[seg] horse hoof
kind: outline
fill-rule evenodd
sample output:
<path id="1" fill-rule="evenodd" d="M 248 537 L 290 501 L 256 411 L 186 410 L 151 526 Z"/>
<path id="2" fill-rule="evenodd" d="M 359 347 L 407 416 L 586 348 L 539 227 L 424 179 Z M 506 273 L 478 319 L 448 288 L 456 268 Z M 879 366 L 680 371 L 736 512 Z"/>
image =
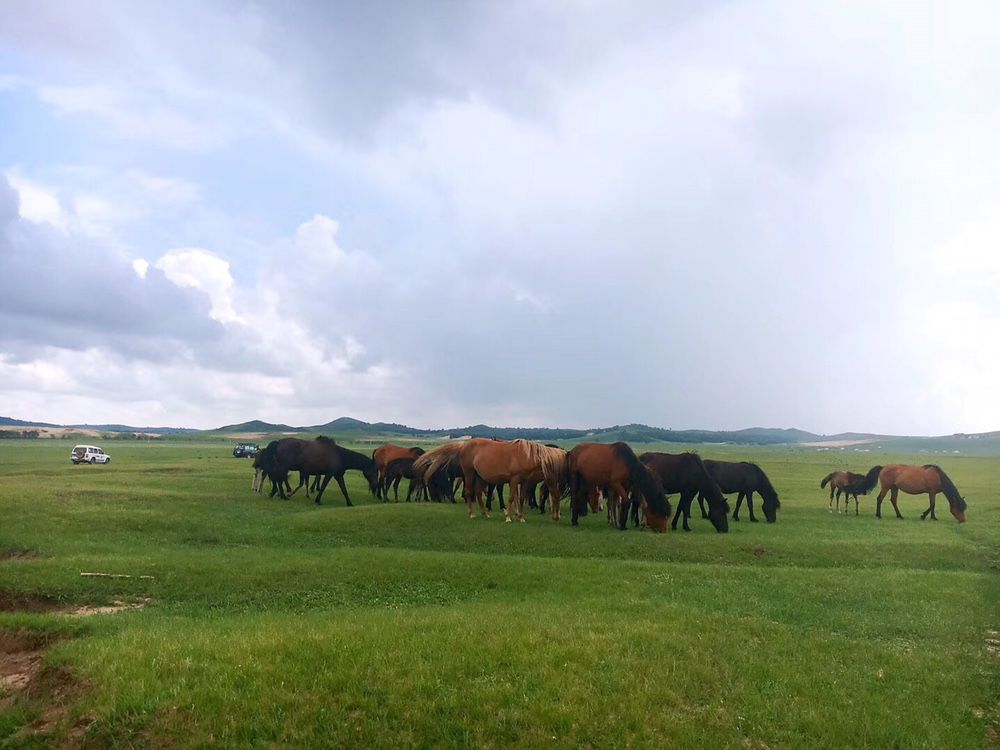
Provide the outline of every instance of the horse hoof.
<path id="1" fill-rule="evenodd" d="M 512 519 L 508 517 L 508 518 L 505 519 L 505 523 L 509 524 L 512 523 Z"/>
<path id="2" fill-rule="evenodd" d="M 751 517 L 750 519 L 751 523 L 758 523 L 758 519 Z"/>
<path id="3" fill-rule="evenodd" d="M 526 519 L 522 518 L 520 518 L 518 519 L 520 523 L 526 523 Z"/>

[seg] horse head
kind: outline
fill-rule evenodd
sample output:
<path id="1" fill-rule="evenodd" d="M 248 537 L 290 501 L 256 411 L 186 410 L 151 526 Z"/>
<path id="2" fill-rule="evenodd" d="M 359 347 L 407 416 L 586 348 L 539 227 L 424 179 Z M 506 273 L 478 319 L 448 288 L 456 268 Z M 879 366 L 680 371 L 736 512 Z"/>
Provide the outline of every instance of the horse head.
<path id="1" fill-rule="evenodd" d="M 959 502 L 949 504 L 951 513 L 959 523 L 966 523 L 966 517 L 965 513 L 967 508 L 967 504 L 964 497 L 959 497 Z"/>
<path id="2" fill-rule="evenodd" d="M 373 462 L 371 462 L 370 466 L 366 466 L 362 471 L 368 483 L 370 493 L 375 497 L 379 497 L 379 486 L 377 465 Z"/>
<path id="3" fill-rule="evenodd" d="M 729 529 L 728 523 L 730 508 L 727 499 L 716 486 L 712 491 L 712 495 L 717 495 L 714 502 L 710 501 L 709 504 L 708 516 L 710 521 L 718 533 L 727 533 Z"/>

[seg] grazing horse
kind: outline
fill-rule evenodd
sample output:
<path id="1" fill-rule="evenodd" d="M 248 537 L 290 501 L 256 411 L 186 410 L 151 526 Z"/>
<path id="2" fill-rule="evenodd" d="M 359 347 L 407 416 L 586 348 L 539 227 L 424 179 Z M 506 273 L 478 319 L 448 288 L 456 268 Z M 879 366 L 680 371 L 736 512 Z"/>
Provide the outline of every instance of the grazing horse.
<path id="1" fill-rule="evenodd" d="M 755 523 L 759 520 L 755 517 L 752 500 L 754 492 L 760 493 L 762 500 L 762 509 L 768 523 L 775 523 L 777 510 L 781 507 L 778 495 L 767 476 L 760 467 L 751 462 L 731 462 L 706 459 L 702 461 L 706 469 L 724 494 L 739 493 L 732 519 L 739 522 L 739 511 L 745 497 L 748 506 L 750 521 Z"/>
<path id="2" fill-rule="evenodd" d="M 511 441 L 503 441 L 484 439 L 471 439 L 462 446 L 458 454 L 464 474 L 464 491 L 469 517 L 473 518 L 473 501 L 477 502 L 483 515 L 489 517 L 482 496 L 488 485 L 509 484 L 509 493 L 505 510 L 505 519 L 509 524 L 514 518 L 524 523 L 525 485 L 544 481 L 554 496 L 561 494 L 566 478 L 566 452 L 558 448 L 550 448 L 534 441 L 519 439 Z M 558 520 L 557 510 L 553 508 L 553 520 Z"/>
<path id="3" fill-rule="evenodd" d="M 866 492 L 879 483 L 881 488 L 876 500 L 876 517 L 881 518 L 881 505 L 886 494 L 891 492 L 890 499 L 898 519 L 902 519 L 897 503 L 899 489 L 908 494 L 929 494 L 929 508 L 920 515 L 923 521 L 929 514 L 932 520 L 937 520 L 935 513 L 936 493 L 942 492 L 949 502 L 950 511 L 959 523 L 965 523 L 967 504 L 952 481 L 939 466 L 931 464 L 920 466 L 898 465 L 878 466 L 871 468 L 865 478 L 862 491 Z"/>
<path id="4" fill-rule="evenodd" d="M 391 487 L 394 494 L 394 500 L 398 503 L 398 490 L 400 482 L 405 478 L 410 480 L 405 502 L 409 502 L 415 490 L 417 495 L 416 499 L 426 498 L 426 487 L 412 468 L 416 458 L 408 457 L 406 458 L 397 458 L 390 461 L 386 467 L 383 482 L 383 502 L 388 502 L 388 494 Z"/>
<path id="5" fill-rule="evenodd" d="M 386 493 L 388 488 L 386 482 L 386 472 L 389 464 L 394 460 L 400 458 L 408 458 L 415 459 L 424 454 L 424 449 L 417 447 L 408 448 L 391 444 L 384 444 L 373 451 L 372 458 L 375 462 L 378 470 L 378 492 L 376 496 L 386 501 L 388 500 Z"/>
<path id="6" fill-rule="evenodd" d="M 848 513 L 850 497 L 854 496 L 856 516 L 859 514 L 859 507 L 858 494 L 867 494 L 867 490 L 864 489 L 865 475 L 855 473 L 847 471 L 838 470 L 830 473 L 822 480 L 820 485 L 821 489 L 830 483 L 830 495 L 829 512 L 833 513 L 834 496 L 836 492 L 836 503 L 837 513 L 840 514 L 839 504 L 842 493 L 845 497 L 845 508 L 844 513 Z"/>
<path id="7" fill-rule="evenodd" d="M 675 531 L 679 519 L 683 514 L 683 530 L 690 531 L 689 520 L 692 500 L 700 493 L 707 498 L 709 509 L 706 515 L 719 534 L 728 532 L 728 522 L 729 506 L 717 483 L 708 472 L 701 458 L 695 453 L 672 454 L 653 452 L 648 452 L 640 455 L 640 460 L 658 478 L 667 494 L 679 493 L 680 497 L 671 526 Z"/>
<path id="8" fill-rule="evenodd" d="M 573 526 L 578 524 L 578 517 L 588 515 L 588 505 L 596 509 L 598 492 L 604 491 L 608 497 L 609 512 L 620 529 L 625 529 L 627 521 L 627 504 L 630 491 L 638 491 L 648 526 L 658 532 L 665 531 L 671 507 L 655 474 L 639 461 L 632 449 L 624 441 L 611 444 L 579 443 L 567 455 L 567 471 L 569 479 Z M 553 519 L 558 520 L 561 493 L 549 489 Z"/>
<path id="9" fill-rule="evenodd" d="M 458 460 L 458 454 L 465 441 L 456 441 L 441 445 L 423 454 L 414 461 L 413 468 L 414 474 L 420 477 L 422 483 L 429 488 L 432 501 L 441 502 L 445 494 L 455 503 L 454 492 L 455 477 L 462 478 L 461 466 Z"/>
<path id="10" fill-rule="evenodd" d="M 279 440 L 273 449 L 273 462 L 272 471 L 281 477 L 287 477 L 289 471 L 296 470 L 300 472 L 300 476 L 321 475 L 323 480 L 315 499 L 316 504 L 321 504 L 321 498 L 331 479 L 336 479 L 348 506 L 352 505 L 344 480 L 344 475 L 347 470 L 361 470 L 368 482 L 370 492 L 375 496 L 378 488 L 378 472 L 374 461 L 363 454 L 339 446 L 332 440 L 324 436 L 320 436 L 312 441 L 290 438 Z M 288 499 L 280 482 L 277 488 L 282 499 Z M 304 482 L 300 477 L 300 486 Z"/>

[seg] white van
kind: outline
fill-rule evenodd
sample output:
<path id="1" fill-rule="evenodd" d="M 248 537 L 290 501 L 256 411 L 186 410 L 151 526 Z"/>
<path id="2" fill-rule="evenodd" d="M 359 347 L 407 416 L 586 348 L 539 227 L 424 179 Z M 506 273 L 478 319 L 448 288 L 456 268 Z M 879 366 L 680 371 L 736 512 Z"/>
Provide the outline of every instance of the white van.
<path id="1" fill-rule="evenodd" d="M 103 464 L 109 463 L 111 459 L 110 455 L 106 454 L 100 447 L 84 445 L 76 445 L 71 452 L 71 461 L 75 464 L 85 463 L 96 464 L 98 463 Z"/>

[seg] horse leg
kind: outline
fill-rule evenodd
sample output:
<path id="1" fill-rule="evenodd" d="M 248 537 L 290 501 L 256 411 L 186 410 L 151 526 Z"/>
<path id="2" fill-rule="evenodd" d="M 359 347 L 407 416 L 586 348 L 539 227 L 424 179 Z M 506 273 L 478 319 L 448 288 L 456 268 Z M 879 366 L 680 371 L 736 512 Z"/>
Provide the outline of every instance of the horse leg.
<path id="1" fill-rule="evenodd" d="M 510 483 L 510 490 L 508 500 L 505 507 L 502 508 L 504 512 L 505 523 L 512 523 L 512 512 L 515 516 L 517 512 L 517 500 L 519 492 L 519 488 L 517 484 L 516 479 L 512 477 Z"/>
<path id="2" fill-rule="evenodd" d="M 744 492 L 739 491 L 732 518 L 735 521 L 739 521 L 739 511 L 744 499 Z M 699 492 L 698 498 L 700 506 L 703 501 L 703 495 Z M 707 518 L 707 515 L 703 514 L 703 518 Z"/>
<path id="3" fill-rule="evenodd" d="M 326 488 L 330 481 L 333 476 L 332 474 L 328 474 L 324 476 L 323 482 L 316 496 L 315 501 L 316 505 L 321 504 L 321 498 Z"/>
<path id="4" fill-rule="evenodd" d="M 753 501 L 753 492 L 751 491 L 746 494 L 746 500 L 749 512 L 749 518 L 752 523 L 758 523 L 758 519 L 754 516 Z"/>
<path id="5" fill-rule="evenodd" d="M 705 499 L 702 493 L 699 492 L 697 497 L 699 505 L 701 511 L 702 519 L 708 519 L 709 515 L 706 510 Z"/>
<path id="6" fill-rule="evenodd" d="M 932 520 L 936 520 L 935 510 L 936 494 L 935 492 L 931 491 L 929 493 L 929 507 L 925 512 L 921 514 L 921 520 L 925 520 L 929 513 Z"/>
<path id="7" fill-rule="evenodd" d="M 894 486 L 891 491 L 890 498 L 892 504 L 896 514 L 897 518 L 902 520 L 904 518 L 899 511 L 897 502 L 898 494 L 898 488 Z"/>
<path id="8" fill-rule="evenodd" d="M 855 492 L 854 496 L 855 504 L 856 516 L 860 515 L 859 514 L 859 501 L 858 496 Z"/>
<path id="9" fill-rule="evenodd" d="M 881 519 L 881 506 L 885 496 L 888 493 L 889 489 L 887 486 L 883 486 L 880 491 L 876 499 L 876 518 Z"/>
<path id="10" fill-rule="evenodd" d="M 679 499 L 676 513 L 672 522 L 672 529 L 676 531 L 678 518 L 683 515 L 682 526 L 685 531 L 691 531 L 688 520 L 690 515 L 690 509 L 693 498 L 693 494 L 689 492 L 682 492 Z"/>
<path id="11" fill-rule="evenodd" d="M 337 482 L 345 498 L 346 504 L 349 507 L 353 506 L 348 493 L 344 479 L 344 474 L 342 471 L 340 474 L 335 476 Z"/>

